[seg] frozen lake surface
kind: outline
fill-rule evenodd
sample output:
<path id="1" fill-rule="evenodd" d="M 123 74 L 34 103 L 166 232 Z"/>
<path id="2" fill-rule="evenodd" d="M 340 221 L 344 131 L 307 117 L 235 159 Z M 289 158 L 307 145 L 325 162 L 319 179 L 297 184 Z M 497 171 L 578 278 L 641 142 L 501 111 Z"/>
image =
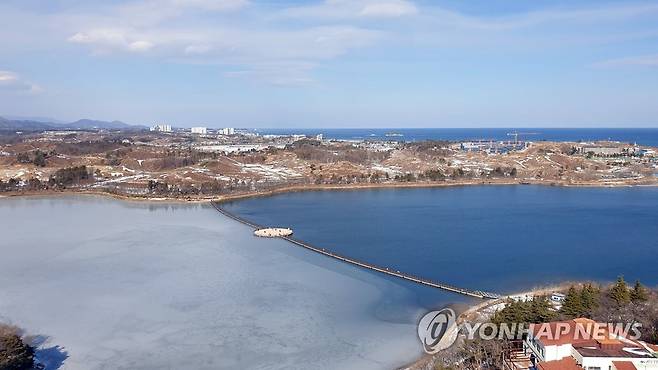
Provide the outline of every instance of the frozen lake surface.
<path id="1" fill-rule="evenodd" d="M 41 353 L 52 368 L 71 369 L 203 369 L 230 368 L 269 369 L 388 369 L 403 365 L 419 356 L 420 348 L 416 338 L 416 320 L 428 309 L 419 305 L 419 293 L 405 284 L 337 262 L 292 246 L 281 240 L 255 238 L 249 228 L 223 217 L 207 205 L 157 205 L 91 197 L 57 197 L 49 198 L 0 199 L 0 221 L 3 227 L 0 248 L 0 321 L 13 323 L 42 338 Z M 431 293 L 435 302 L 461 298 L 439 293 Z"/>

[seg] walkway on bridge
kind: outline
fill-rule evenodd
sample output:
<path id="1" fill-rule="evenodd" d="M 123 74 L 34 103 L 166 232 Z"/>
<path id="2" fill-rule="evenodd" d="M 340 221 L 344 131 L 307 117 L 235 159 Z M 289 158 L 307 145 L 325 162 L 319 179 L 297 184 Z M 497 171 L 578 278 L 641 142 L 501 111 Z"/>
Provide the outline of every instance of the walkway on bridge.
<path id="1" fill-rule="evenodd" d="M 473 290 L 462 288 L 416 276 L 395 270 L 390 269 L 354 259 L 310 245 L 310 244 L 288 236 L 280 237 L 280 238 L 296 245 L 312 251 L 335 259 L 344 262 L 367 269 L 403 279 L 409 281 L 428 286 L 464 295 L 482 299 L 497 299 L 501 297 L 499 294 L 477 290 Z M 251 222 L 224 209 L 217 203 L 211 202 L 212 206 L 220 213 L 230 218 L 246 225 L 254 229 L 261 229 L 263 226 Z"/>

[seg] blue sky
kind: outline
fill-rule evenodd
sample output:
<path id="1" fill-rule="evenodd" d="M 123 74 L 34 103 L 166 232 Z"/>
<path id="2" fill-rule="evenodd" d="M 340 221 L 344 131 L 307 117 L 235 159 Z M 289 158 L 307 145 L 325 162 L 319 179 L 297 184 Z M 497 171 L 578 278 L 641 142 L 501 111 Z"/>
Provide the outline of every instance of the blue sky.
<path id="1" fill-rule="evenodd" d="M 177 126 L 294 127 L 551 127 L 658 127 L 658 2 L 640 1 L 451 0 L 447 1 L 371 0 L 268 1 L 246 0 L 156 0 L 106 1 L 92 0 L 2 0 L 0 8 L 0 115 L 51 117 L 66 121 L 85 117 L 145 124 L 163 121 Z"/>

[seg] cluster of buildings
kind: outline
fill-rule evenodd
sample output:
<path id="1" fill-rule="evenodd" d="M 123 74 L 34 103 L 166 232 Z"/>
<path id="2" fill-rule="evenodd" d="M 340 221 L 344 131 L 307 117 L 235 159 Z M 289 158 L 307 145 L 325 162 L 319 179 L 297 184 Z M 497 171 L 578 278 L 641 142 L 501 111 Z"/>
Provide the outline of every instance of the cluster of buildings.
<path id="1" fill-rule="evenodd" d="M 630 339 L 634 336 L 632 330 L 623 330 L 619 327 L 606 324 L 601 324 L 587 318 L 580 318 L 572 320 L 531 325 L 529 332 L 523 342 L 523 347 L 519 350 L 506 361 L 506 370 L 526 369 L 535 370 L 629 370 L 658 369 L 658 346 L 649 344 L 637 339 Z"/>
<path id="2" fill-rule="evenodd" d="M 155 124 L 155 125 L 150 127 L 150 131 L 153 132 L 165 132 L 169 133 L 172 132 L 172 126 L 167 124 Z"/>
<path id="3" fill-rule="evenodd" d="M 473 141 L 466 141 L 453 144 L 449 147 L 453 150 L 471 152 L 484 152 L 492 154 L 505 153 L 516 150 L 522 150 L 528 146 L 528 142 L 518 141 L 505 141 L 483 140 L 477 140 Z"/>
<path id="4" fill-rule="evenodd" d="M 353 146 L 371 151 L 378 152 L 385 152 L 394 150 L 399 147 L 399 143 L 394 141 L 364 141 L 362 142 L 356 142 L 352 144 Z"/>
<path id="5" fill-rule="evenodd" d="M 600 157 L 632 156 L 636 156 L 644 154 L 642 149 L 636 145 L 610 145 L 604 146 L 596 144 L 585 144 L 574 147 L 575 154 L 586 155 L 590 155 Z"/>
<path id="6" fill-rule="evenodd" d="M 171 125 L 167 124 L 156 124 L 150 127 L 150 132 L 156 132 L 171 133 L 174 131 Z M 206 135 L 212 132 L 206 127 L 198 126 L 196 127 L 191 127 L 189 131 L 193 134 L 202 135 Z M 216 130 L 216 134 L 224 135 L 228 136 L 229 135 L 235 135 L 236 133 L 235 128 L 224 128 Z M 185 132 L 183 129 L 177 129 L 177 131 Z"/>
<path id="7" fill-rule="evenodd" d="M 218 134 L 225 135 L 234 135 L 235 133 L 235 129 L 233 128 L 225 128 L 218 130 Z"/>
<path id="8" fill-rule="evenodd" d="M 189 130 L 192 134 L 203 135 L 209 134 L 214 132 L 215 133 L 219 135 L 226 135 L 224 136 L 234 135 L 237 133 L 235 129 L 236 128 L 223 128 L 215 130 L 213 129 L 209 129 L 206 127 L 193 127 Z"/>

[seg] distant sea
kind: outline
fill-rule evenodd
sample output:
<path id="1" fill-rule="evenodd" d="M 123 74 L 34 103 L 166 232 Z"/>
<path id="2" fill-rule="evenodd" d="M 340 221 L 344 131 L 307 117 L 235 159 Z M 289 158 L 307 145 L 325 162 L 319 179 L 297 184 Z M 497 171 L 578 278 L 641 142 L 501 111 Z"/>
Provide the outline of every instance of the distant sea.
<path id="1" fill-rule="evenodd" d="M 643 145 L 658 147 L 658 128 L 431 128 L 407 129 L 399 128 L 377 129 L 297 129 L 292 128 L 288 129 L 256 129 L 257 133 L 282 135 L 289 134 L 301 134 L 312 135 L 323 134 L 325 138 L 341 140 L 393 140 L 410 142 L 428 140 L 446 140 L 451 141 L 483 139 L 488 140 L 509 140 L 514 138 L 507 133 L 519 132 L 519 140 L 536 141 L 583 141 L 608 140 L 632 143 Z M 387 136 L 387 134 L 397 134 L 402 136 Z"/>

